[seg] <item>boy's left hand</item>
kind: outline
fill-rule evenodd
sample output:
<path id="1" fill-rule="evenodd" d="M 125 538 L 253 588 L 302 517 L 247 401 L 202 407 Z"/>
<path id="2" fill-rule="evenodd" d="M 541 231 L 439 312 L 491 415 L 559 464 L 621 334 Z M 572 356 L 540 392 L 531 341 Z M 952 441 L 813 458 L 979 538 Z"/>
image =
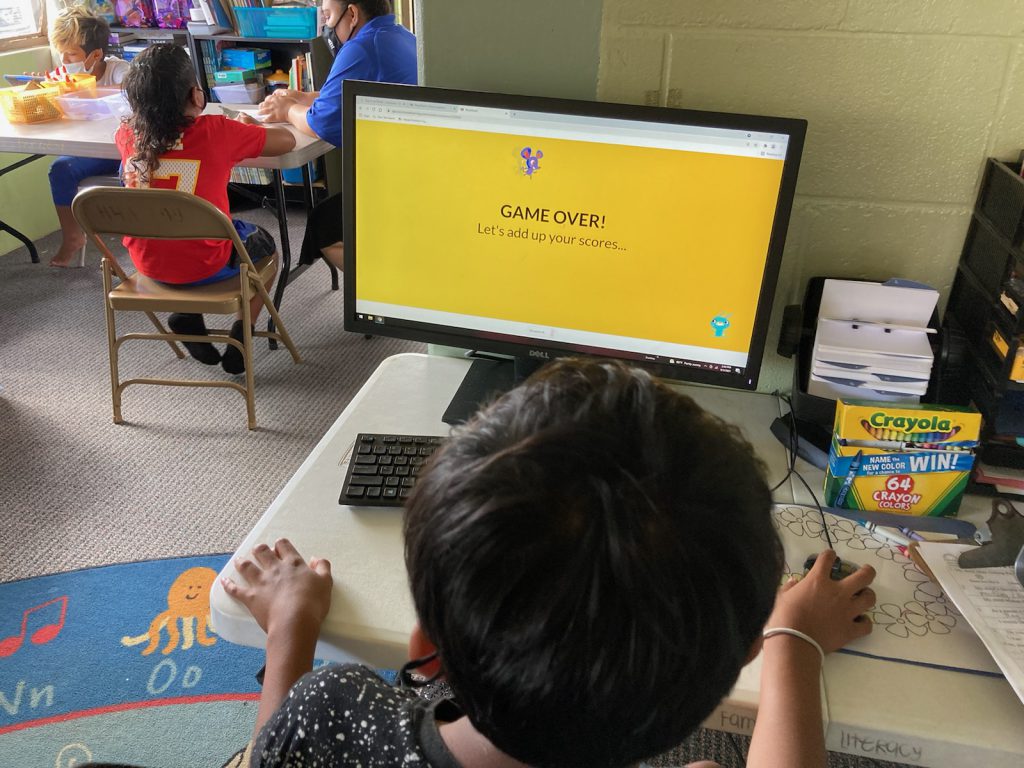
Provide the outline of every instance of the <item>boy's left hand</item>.
<path id="1" fill-rule="evenodd" d="M 268 633 L 299 626 L 306 628 L 319 627 L 327 615 L 331 602 L 332 580 L 330 563 L 326 559 L 312 558 L 307 564 L 288 539 L 279 539 L 272 548 L 263 543 L 255 547 L 250 558 L 235 561 L 236 569 L 248 584 L 242 585 L 226 577 L 220 580 L 227 593 L 247 607 L 261 628 Z"/>

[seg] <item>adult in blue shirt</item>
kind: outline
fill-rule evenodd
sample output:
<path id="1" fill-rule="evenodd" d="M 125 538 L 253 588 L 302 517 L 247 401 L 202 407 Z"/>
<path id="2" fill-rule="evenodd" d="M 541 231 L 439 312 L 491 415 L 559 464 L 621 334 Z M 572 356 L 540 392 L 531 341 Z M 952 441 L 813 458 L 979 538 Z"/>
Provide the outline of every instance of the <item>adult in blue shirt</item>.
<path id="1" fill-rule="evenodd" d="M 416 39 L 408 30 L 396 23 L 390 0 L 352 0 L 343 4 L 340 15 L 324 10 L 327 20 L 335 19 L 334 32 L 341 44 L 324 85 L 318 93 L 307 93 L 281 88 L 273 93 L 260 105 L 260 111 L 271 122 L 289 122 L 299 130 L 338 146 L 342 145 L 342 82 L 347 79 L 410 84 L 417 84 Z M 341 198 L 337 194 L 320 203 L 310 214 L 299 263 L 311 263 L 321 254 L 340 269 L 343 265 Z"/>

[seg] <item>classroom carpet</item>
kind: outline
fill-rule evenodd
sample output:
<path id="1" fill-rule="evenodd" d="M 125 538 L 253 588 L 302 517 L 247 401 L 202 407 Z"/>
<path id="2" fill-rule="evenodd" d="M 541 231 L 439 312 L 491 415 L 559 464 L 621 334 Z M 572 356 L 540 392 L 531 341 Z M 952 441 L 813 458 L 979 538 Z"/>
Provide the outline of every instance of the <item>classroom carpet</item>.
<path id="1" fill-rule="evenodd" d="M 263 663 L 263 651 L 222 641 L 208 626 L 210 585 L 227 558 L 227 554 L 126 563 L 28 579 L 0 584 L 0 764 L 28 768 L 69 768 L 90 760 L 158 767 L 219 765 L 244 744 L 253 726 L 259 689 L 255 676 Z"/>

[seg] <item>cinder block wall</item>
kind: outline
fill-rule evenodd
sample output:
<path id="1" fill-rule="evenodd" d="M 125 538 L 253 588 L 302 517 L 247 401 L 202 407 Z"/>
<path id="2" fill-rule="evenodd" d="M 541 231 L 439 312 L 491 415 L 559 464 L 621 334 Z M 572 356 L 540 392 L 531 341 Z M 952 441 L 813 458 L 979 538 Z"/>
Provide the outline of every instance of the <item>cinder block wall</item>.
<path id="1" fill-rule="evenodd" d="M 879 279 L 897 275 L 929 283 L 948 296 L 985 157 L 1015 159 L 1024 142 L 1024 0 L 788 0 L 764 2 L 749 0 L 605 0 L 598 85 L 599 100 L 802 117 L 810 122 L 769 344 L 774 351 L 782 305 L 799 302 L 808 276 L 823 275 Z M 790 364 L 773 354 L 767 356 L 760 389 L 789 388 Z"/>

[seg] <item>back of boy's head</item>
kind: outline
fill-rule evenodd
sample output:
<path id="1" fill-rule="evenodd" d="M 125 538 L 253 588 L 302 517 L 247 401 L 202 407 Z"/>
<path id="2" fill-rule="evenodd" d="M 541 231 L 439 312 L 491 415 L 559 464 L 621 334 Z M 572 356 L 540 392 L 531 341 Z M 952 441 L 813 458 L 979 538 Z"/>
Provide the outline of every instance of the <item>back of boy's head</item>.
<path id="1" fill-rule="evenodd" d="M 83 6 L 75 6 L 62 10 L 55 19 L 49 37 L 51 44 L 60 51 L 77 46 L 81 47 L 87 55 L 95 50 L 102 50 L 105 55 L 109 45 L 110 28 L 107 22 Z"/>
<path id="2" fill-rule="evenodd" d="M 437 645 L 444 671 L 459 703 L 477 729 L 505 753 L 534 766 L 625 766 L 673 747 L 697 727 L 731 689 L 772 608 L 782 569 L 781 545 L 770 521 L 770 496 L 762 466 L 739 432 L 641 370 L 612 362 L 556 362 L 455 430 L 421 479 L 405 510 L 406 559 L 415 606 L 425 634 Z"/>

